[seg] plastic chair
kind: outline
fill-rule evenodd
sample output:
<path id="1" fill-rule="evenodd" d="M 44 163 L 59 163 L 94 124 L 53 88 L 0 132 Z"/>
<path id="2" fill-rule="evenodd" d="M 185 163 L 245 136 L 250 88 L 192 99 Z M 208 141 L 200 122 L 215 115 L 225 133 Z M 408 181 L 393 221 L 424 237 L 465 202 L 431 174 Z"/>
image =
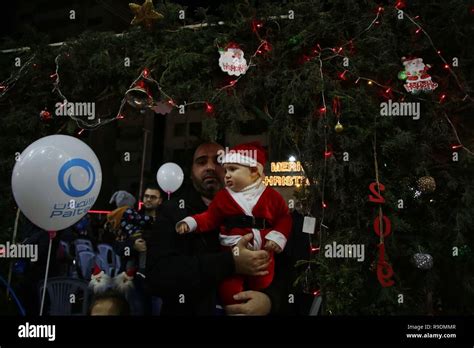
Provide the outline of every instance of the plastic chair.
<path id="1" fill-rule="evenodd" d="M 98 252 L 98 256 L 99 254 L 101 258 L 106 261 L 111 271 L 109 275 L 113 276 L 117 275 L 120 269 L 120 259 L 111 246 L 107 244 L 100 244 L 97 246 Z"/>
<path id="2" fill-rule="evenodd" d="M 59 277 L 48 279 L 46 289 L 44 313 L 51 315 L 87 315 L 90 303 L 90 292 L 88 288 L 88 282 L 83 280 Z M 39 298 L 41 303 L 44 284 L 42 280 L 39 283 Z M 75 295 L 75 301 L 71 301 L 71 295 Z"/>
<path id="3" fill-rule="evenodd" d="M 62 248 L 63 248 L 65 255 L 70 255 L 70 251 L 69 244 L 66 242 L 62 240 L 61 239 L 59 243 Z"/>
<path id="4" fill-rule="evenodd" d="M 114 264 L 115 262 L 115 253 L 112 247 L 108 244 L 98 244 L 97 247 L 99 255 L 108 263 L 110 264 Z"/>
<path id="5" fill-rule="evenodd" d="M 77 247 L 79 245 L 85 245 L 89 246 L 89 250 L 93 251 L 93 246 L 91 241 L 86 239 L 83 239 L 79 238 L 74 241 L 75 246 Z"/>
<path id="6" fill-rule="evenodd" d="M 115 267 L 116 265 L 115 270 L 115 275 L 118 275 L 120 271 L 121 267 L 121 259 L 119 255 L 115 254 L 115 261 L 116 259 Z"/>
<path id="7" fill-rule="evenodd" d="M 80 269 L 82 277 L 88 282 L 91 278 L 92 271 L 95 265 L 96 260 L 96 256 L 93 252 L 89 251 L 81 251 L 77 256 L 77 263 Z"/>
<path id="8" fill-rule="evenodd" d="M 100 255 L 96 255 L 95 260 L 95 261 L 99 268 L 103 271 L 108 275 L 112 277 L 116 276 L 114 275 L 115 271 L 113 267 L 110 267 L 110 266 L 106 260 Z"/>
<path id="9" fill-rule="evenodd" d="M 89 247 L 89 245 L 84 244 L 80 244 L 75 246 L 76 254 L 77 255 L 83 251 L 88 251 L 93 252 L 93 249 Z"/>

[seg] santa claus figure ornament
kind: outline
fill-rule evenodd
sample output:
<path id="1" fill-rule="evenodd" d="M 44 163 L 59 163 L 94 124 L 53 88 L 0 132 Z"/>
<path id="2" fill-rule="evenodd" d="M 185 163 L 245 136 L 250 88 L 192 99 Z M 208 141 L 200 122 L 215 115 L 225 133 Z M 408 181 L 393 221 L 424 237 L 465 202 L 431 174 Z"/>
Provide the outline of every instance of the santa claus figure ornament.
<path id="1" fill-rule="evenodd" d="M 414 94 L 421 92 L 428 92 L 432 91 L 438 87 L 438 84 L 432 81 L 430 75 L 426 72 L 432 67 L 428 64 L 425 65 L 422 58 L 410 58 L 402 57 L 402 62 L 405 68 L 406 69 L 398 74 L 400 78 L 406 80 L 404 86 L 407 92 Z"/>
<path id="2" fill-rule="evenodd" d="M 238 76 L 242 74 L 245 74 L 248 68 L 244 53 L 237 44 L 233 43 L 229 43 L 224 49 L 220 49 L 219 52 L 220 53 L 219 64 L 222 70 L 230 75 Z"/>
<path id="3" fill-rule="evenodd" d="M 92 273 L 90 283 L 89 281 L 89 286 L 93 292 L 94 293 L 99 294 L 97 293 L 102 293 L 109 289 L 111 286 L 111 278 L 104 271 L 99 268 L 97 264 L 96 264 Z"/>

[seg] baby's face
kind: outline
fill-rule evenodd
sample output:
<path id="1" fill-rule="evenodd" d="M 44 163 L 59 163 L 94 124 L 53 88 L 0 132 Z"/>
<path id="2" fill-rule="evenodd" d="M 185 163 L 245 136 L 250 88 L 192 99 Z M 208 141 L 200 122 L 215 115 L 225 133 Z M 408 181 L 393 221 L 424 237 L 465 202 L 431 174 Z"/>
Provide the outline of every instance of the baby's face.
<path id="1" fill-rule="evenodd" d="M 235 192 L 239 192 L 244 188 L 250 185 L 256 181 L 258 177 L 258 173 L 256 167 L 252 168 L 237 164 L 230 163 L 224 164 L 225 174 L 225 185 Z"/>

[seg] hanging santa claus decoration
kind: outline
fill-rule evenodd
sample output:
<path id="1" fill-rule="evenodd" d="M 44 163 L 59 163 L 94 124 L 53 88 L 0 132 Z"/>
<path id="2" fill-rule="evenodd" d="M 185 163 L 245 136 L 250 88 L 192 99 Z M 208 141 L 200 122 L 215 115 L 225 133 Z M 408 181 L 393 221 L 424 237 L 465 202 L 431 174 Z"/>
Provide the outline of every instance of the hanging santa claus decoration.
<path id="1" fill-rule="evenodd" d="M 231 75 L 238 76 L 242 74 L 245 74 L 248 68 L 247 62 L 244 56 L 244 53 L 237 44 L 233 43 L 229 43 L 224 49 L 219 49 L 220 56 L 219 61 L 219 65 L 223 71 Z"/>
<path id="2" fill-rule="evenodd" d="M 437 88 L 438 84 L 432 81 L 430 75 L 426 72 L 432 67 L 428 64 L 425 65 L 422 58 L 410 58 L 402 57 L 402 62 L 405 68 L 405 70 L 399 73 L 399 78 L 407 81 L 404 85 L 406 91 L 411 93 L 416 94 L 420 92 L 429 92 Z"/>

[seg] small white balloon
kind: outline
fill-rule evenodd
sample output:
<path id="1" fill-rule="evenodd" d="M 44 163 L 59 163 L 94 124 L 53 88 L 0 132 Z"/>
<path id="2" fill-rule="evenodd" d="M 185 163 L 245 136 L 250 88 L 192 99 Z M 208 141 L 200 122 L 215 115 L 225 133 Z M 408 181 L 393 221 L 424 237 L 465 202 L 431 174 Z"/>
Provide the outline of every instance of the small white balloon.
<path id="1" fill-rule="evenodd" d="M 158 170 L 157 175 L 157 181 L 162 190 L 169 194 L 174 192 L 179 189 L 182 184 L 184 179 L 184 175 L 183 171 L 180 166 L 175 163 L 171 162 L 167 162 L 161 166 Z"/>
<path id="2" fill-rule="evenodd" d="M 91 148 L 85 143 L 74 137 L 62 135 L 52 135 L 40 139 L 29 145 L 23 152 L 14 167 L 11 180 L 13 195 L 18 206 L 25 216 L 33 223 L 44 230 L 55 231 L 69 227 L 81 219 L 91 208 L 95 202 L 100 192 L 102 177 L 100 162 Z"/>

